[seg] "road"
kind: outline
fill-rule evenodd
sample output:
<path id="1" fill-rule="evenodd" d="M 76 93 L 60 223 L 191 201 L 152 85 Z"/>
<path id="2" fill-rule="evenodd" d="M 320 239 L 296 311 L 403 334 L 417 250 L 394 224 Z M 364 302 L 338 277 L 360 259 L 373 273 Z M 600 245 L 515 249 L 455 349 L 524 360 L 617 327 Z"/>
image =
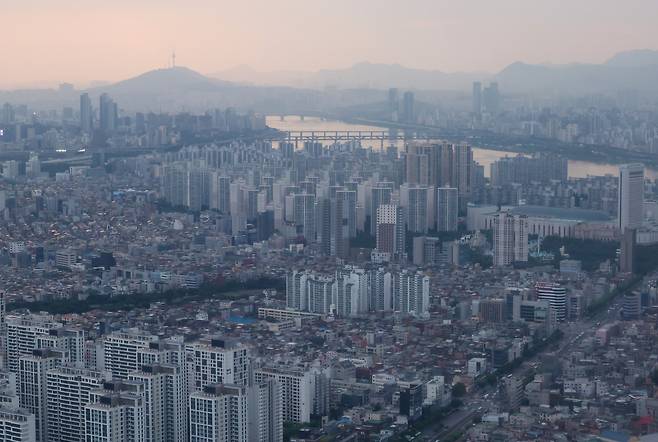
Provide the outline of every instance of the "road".
<path id="1" fill-rule="evenodd" d="M 487 385 L 481 388 L 475 388 L 462 399 L 464 405 L 448 416 L 435 424 L 425 429 L 422 433 L 422 440 L 430 442 L 440 442 L 452 434 L 465 431 L 471 424 L 474 418 L 483 415 L 493 408 L 497 400 L 498 391 L 495 387 Z M 619 317 L 623 296 L 619 294 L 608 307 L 592 317 L 577 322 L 565 324 L 562 330 L 564 334 L 557 349 L 553 350 L 548 349 L 528 359 L 520 366 L 513 370 L 511 374 L 518 374 L 531 368 L 538 372 L 542 371 L 544 357 L 553 355 L 557 356 L 567 354 L 585 338 L 592 336 L 601 325 L 616 321 Z"/>

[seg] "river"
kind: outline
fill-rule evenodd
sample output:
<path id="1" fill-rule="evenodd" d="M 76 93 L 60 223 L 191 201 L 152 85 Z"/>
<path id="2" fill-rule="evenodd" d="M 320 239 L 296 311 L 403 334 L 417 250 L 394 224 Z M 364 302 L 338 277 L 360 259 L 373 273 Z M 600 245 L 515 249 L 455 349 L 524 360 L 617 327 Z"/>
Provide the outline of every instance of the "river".
<path id="1" fill-rule="evenodd" d="M 297 116 L 287 116 L 283 121 L 277 116 L 267 116 L 267 126 L 284 131 L 382 131 L 382 127 L 377 127 L 365 125 L 352 124 L 334 120 L 324 120 L 314 117 L 306 117 L 303 121 Z M 574 160 L 569 160 L 569 176 L 573 178 L 580 178 L 590 176 L 601 176 L 609 174 L 616 175 L 618 171 L 618 165 Z M 519 155 L 517 152 L 485 149 L 473 146 L 473 154 L 475 161 L 484 166 L 485 175 L 489 177 L 490 169 L 490 164 L 500 158 Z M 658 170 L 646 168 L 644 176 L 655 181 L 658 177 Z M 379 141 L 363 140 L 362 145 L 379 149 Z M 402 147 L 401 143 L 398 147 Z"/>

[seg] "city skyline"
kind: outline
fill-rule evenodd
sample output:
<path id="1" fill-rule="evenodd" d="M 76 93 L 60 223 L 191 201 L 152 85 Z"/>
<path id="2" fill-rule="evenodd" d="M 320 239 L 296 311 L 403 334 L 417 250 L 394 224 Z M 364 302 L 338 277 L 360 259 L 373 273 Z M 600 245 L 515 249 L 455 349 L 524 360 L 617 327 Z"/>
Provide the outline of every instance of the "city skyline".
<path id="1" fill-rule="evenodd" d="M 5 70 L 0 88 L 53 85 L 65 81 L 85 86 L 94 81 L 117 81 L 154 69 L 169 66 L 173 50 L 178 54 L 178 63 L 207 74 L 247 65 L 259 71 L 313 71 L 346 67 L 364 61 L 389 64 L 397 63 L 413 68 L 454 72 L 474 71 L 496 72 L 517 61 L 529 63 L 601 63 L 620 51 L 649 48 L 658 35 L 651 22 L 658 10 L 658 6 L 647 1 L 637 1 L 621 10 L 614 1 L 585 1 L 569 5 L 568 13 L 554 2 L 528 3 L 514 0 L 495 5 L 475 0 L 462 4 L 416 0 L 413 8 L 389 2 L 384 4 L 367 1 L 355 5 L 342 0 L 328 5 L 290 0 L 276 5 L 258 1 L 221 6 L 202 0 L 189 4 L 174 0 L 165 3 L 148 0 L 137 3 L 124 1 L 112 2 L 70 0 L 49 5 L 31 0 L 6 4 L 0 38 L 13 43 L 4 49 L 4 58 L 14 60 Z M 463 32 L 465 25 L 473 32 Z"/>

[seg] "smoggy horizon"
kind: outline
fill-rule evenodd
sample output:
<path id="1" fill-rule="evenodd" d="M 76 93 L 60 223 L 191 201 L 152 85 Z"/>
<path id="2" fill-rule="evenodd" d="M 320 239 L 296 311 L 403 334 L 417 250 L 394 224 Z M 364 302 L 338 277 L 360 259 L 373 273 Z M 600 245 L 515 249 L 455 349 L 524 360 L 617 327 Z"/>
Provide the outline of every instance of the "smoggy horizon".
<path id="1" fill-rule="evenodd" d="M 170 65 L 172 51 L 176 52 L 178 64 L 206 74 L 246 65 L 263 72 L 284 70 L 305 71 L 344 68 L 363 61 L 391 64 L 396 63 L 412 68 L 440 70 L 446 72 L 495 72 L 516 61 L 531 63 L 601 63 L 619 51 L 650 48 L 658 38 L 658 29 L 651 23 L 658 12 L 658 4 L 645 0 L 634 1 L 621 8 L 615 0 L 600 0 L 527 2 L 520 0 L 497 2 L 474 0 L 461 2 L 417 0 L 405 3 L 382 0 L 316 2 L 285 0 L 280 2 L 252 1 L 225 5 L 209 0 L 128 1 L 72 0 L 45 2 L 35 0 L 5 1 L 0 37 L 5 62 L 0 80 L 0 88 L 53 85 L 62 82 L 71 82 L 81 88 L 93 81 L 116 81 Z"/>

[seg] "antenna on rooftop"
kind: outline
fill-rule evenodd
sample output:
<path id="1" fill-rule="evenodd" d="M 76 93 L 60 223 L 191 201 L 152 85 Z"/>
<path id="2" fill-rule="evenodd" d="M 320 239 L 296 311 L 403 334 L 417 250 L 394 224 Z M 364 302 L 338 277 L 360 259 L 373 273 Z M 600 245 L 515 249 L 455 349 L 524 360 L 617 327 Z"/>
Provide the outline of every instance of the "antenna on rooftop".
<path id="1" fill-rule="evenodd" d="M 176 67 L 176 56 L 175 51 L 172 51 L 172 63 L 171 67 L 174 68 Z"/>

